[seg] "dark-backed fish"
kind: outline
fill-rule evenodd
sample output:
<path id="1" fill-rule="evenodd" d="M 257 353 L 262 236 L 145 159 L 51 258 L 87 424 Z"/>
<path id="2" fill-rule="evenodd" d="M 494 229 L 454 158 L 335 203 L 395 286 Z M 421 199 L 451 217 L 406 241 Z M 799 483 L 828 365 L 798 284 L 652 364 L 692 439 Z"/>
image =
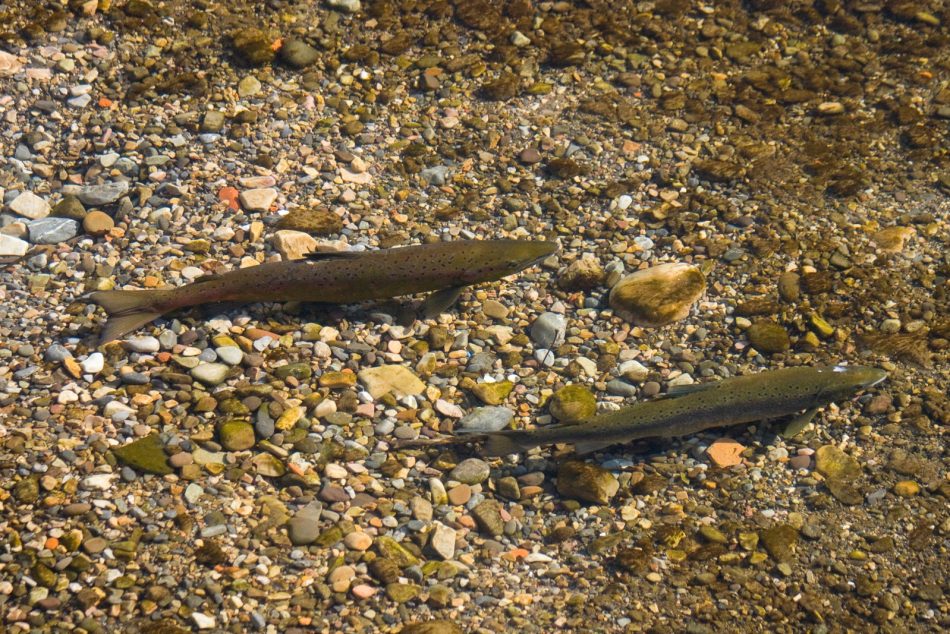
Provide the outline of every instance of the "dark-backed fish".
<path id="1" fill-rule="evenodd" d="M 172 289 L 99 291 L 89 294 L 89 300 L 103 307 L 110 316 L 100 336 L 103 343 L 116 339 L 165 314 L 181 308 L 220 302 L 249 303 L 267 301 L 298 301 L 340 304 L 382 299 L 419 293 L 431 293 L 423 307 L 424 315 L 431 316 L 449 307 L 465 286 L 498 280 L 527 268 L 555 252 L 558 246 L 551 241 L 496 240 L 465 240 L 369 251 L 314 253 L 303 259 L 268 263 L 200 278 L 192 283 Z"/>
<path id="2" fill-rule="evenodd" d="M 506 430 L 485 434 L 454 437 L 450 442 L 486 440 L 484 454 L 495 456 L 518 453 L 537 446 L 559 443 L 572 443 L 580 454 L 643 438 L 684 436 L 712 428 L 777 418 L 801 413 L 786 429 L 786 434 L 795 435 L 813 418 L 819 407 L 848 398 L 860 390 L 877 384 L 886 378 L 886 371 L 871 367 L 837 365 L 829 367 L 797 367 L 768 371 L 711 382 L 682 386 L 664 397 L 637 404 L 571 424 L 556 424 L 528 430 Z"/>

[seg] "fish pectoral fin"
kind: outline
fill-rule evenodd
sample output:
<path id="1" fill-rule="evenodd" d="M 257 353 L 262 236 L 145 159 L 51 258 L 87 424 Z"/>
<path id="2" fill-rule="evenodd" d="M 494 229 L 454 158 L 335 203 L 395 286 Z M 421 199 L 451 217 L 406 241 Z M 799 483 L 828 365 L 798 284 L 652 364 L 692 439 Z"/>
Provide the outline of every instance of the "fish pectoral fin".
<path id="1" fill-rule="evenodd" d="M 785 427 L 781 434 L 782 438 L 789 439 L 794 437 L 804 430 L 807 426 L 814 418 L 818 412 L 818 408 L 811 408 L 800 414 L 793 417 Z"/>
<path id="2" fill-rule="evenodd" d="M 580 455 L 592 453 L 619 443 L 617 440 L 589 440 L 574 443 L 575 452 Z"/>
<path id="3" fill-rule="evenodd" d="M 345 259 L 358 257 L 363 253 L 358 251 L 313 251 L 303 255 L 303 259 L 311 261 L 316 261 L 334 259 Z"/>
<path id="4" fill-rule="evenodd" d="M 426 319 L 431 319 L 437 317 L 440 313 L 444 312 L 456 302 L 465 286 L 454 286 L 430 293 L 422 304 L 418 312 L 421 318 Z"/>

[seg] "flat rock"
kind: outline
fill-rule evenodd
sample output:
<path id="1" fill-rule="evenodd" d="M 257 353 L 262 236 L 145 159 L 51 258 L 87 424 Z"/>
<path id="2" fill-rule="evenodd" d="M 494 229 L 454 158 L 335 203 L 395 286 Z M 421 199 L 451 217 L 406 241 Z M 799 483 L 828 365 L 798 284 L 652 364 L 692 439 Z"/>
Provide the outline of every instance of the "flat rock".
<path id="1" fill-rule="evenodd" d="M 605 272 L 599 261 L 594 256 L 586 255 L 571 263 L 560 275 L 558 279 L 558 285 L 568 292 L 590 290 L 602 284 L 605 278 Z"/>
<path id="2" fill-rule="evenodd" d="M 499 431 L 507 427 L 514 417 L 514 412 L 506 407 L 494 406 L 478 407 L 460 420 L 458 426 L 466 431 L 481 432 L 490 432 Z"/>
<path id="3" fill-rule="evenodd" d="M 262 84 L 257 78 L 252 75 L 247 75 L 239 81 L 237 88 L 238 90 L 238 95 L 243 98 L 253 96 L 259 93 L 262 88 Z"/>
<path id="4" fill-rule="evenodd" d="M 466 484 L 471 485 L 482 483 L 490 476 L 490 466 L 484 461 L 477 458 L 469 458 L 464 460 L 451 470 L 449 474 L 450 479 Z"/>
<path id="5" fill-rule="evenodd" d="M 759 532 L 760 541 L 765 549 L 774 560 L 778 562 L 791 562 L 794 558 L 794 549 L 799 537 L 799 532 L 795 528 L 788 524 L 781 524 L 765 529 Z"/>
<path id="6" fill-rule="evenodd" d="M 742 461 L 741 453 L 745 450 L 745 446 L 730 438 L 719 438 L 712 443 L 705 451 L 715 465 L 721 467 L 728 467 L 740 464 Z"/>
<path id="7" fill-rule="evenodd" d="M 308 545 L 315 542 L 321 531 L 321 523 L 320 519 L 322 510 L 322 504 L 316 503 L 312 503 L 300 509 L 287 523 L 288 536 L 292 544 L 297 545 Z"/>
<path id="8" fill-rule="evenodd" d="M 374 399 L 378 398 L 391 391 L 397 398 L 409 395 L 421 394 L 425 388 L 425 384 L 414 374 L 409 369 L 399 365 L 384 365 L 361 370 L 358 374 L 358 379 Z"/>
<path id="9" fill-rule="evenodd" d="M 239 201 L 242 207 L 245 211 L 258 212 L 266 212 L 277 199 L 278 193 L 276 189 L 267 187 L 269 188 L 257 188 L 245 190 L 239 194 Z"/>
<path id="10" fill-rule="evenodd" d="M 857 460 L 834 445 L 824 445 L 815 452 L 816 470 L 827 478 L 852 480 L 860 476 L 862 472 L 861 467 Z"/>
<path id="11" fill-rule="evenodd" d="M 0 50 L 0 76 L 12 76 L 22 69 L 24 63 L 21 58 L 5 51 Z"/>
<path id="12" fill-rule="evenodd" d="M 645 327 L 658 327 L 681 320 L 688 316 L 691 307 L 703 294 L 706 288 L 705 277 L 697 267 L 683 263 L 668 263 L 638 271 L 621 279 L 611 290 L 609 297 L 609 303 L 620 316 L 637 325 Z"/>
<path id="13" fill-rule="evenodd" d="M 113 449 L 112 452 L 120 462 L 134 469 L 147 473 L 165 475 L 173 473 L 172 467 L 168 464 L 164 446 L 158 434 L 154 433 L 126 445 Z"/>
<path id="14" fill-rule="evenodd" d="M 566 329 L 566 319 L 564 315 L 551 312 L 545 312 L 538 317 L 532 325 L 530 333 L 530 336 L 535 345 L 544 348 L 550 348 L 555 345 L 563 342 Z"/>
<path id="15" fill-rule="evenodd" d="M 463 634 L 464 630 L 458 625 L 451 621 L 443 619 L 439 619 L 422 622 L 417 622 L 408 624 L 400 630 L 400 634 Z"/>
<path id="16" fill-rule="evenodd" d="M 491 499 L 486 499 L 479 503 L 471 512 L 481 532 L 489 535 L 495 537 L 502 535 L 504 531 L 504 521 L 501 515 L 501 506 L 499 502 Z"/>
<path id="17" fill-rule="evenodd" d="M 456 535 L 456 531 L 453 529 L 438 522 L 430 535 L 429 544 L 430 550 L 443 560 L 451 560 L 455 553 Z"/>
<path id="18" fill-rule="evenodd" d="M 9 257 L 19 257 L 25 255 L 29 249 L 30 243 L 15 237 L 4 234 L 0 234 L 0 257 L 4 256 Z"/>
<path id="19" fill-rule="evenodd" d="M 34 220 L 44 218 L 50 214 L 50 205 L 46 200 L 36 195 L 29 191 L 24 191 L 9 203 L 10 209 L 21 216 Z"/>
<path id="20" fill-rule="evenodd" d="M 49 217 L 31 221 L 27 224 L 30 241 L 34 244 L 58 244 L 73 238 L 78 235 L 79 223 L 73 219 L 65 218 Z"/>
<path id="21" fill-rule="evenodd" d="M 913 227 L 907 226 L 893 226 L 880 230 L 871 237 L 880 250 L 887 253 L 898 253 L 902 251 L 907 241 L 915 235 L 916 231 Z"/>
<path id="22" fill-rule="evenodd" d="M 308 234 L 300 231 L 290 230 L 280 230 L 275 233 L 272 238 L 272 243 L 274 247 L 282 256 L 286 260 L 301 259 L 307 254 L 315 250 L 318 244 L 315 238 Z"/>
<path id="23" fill-rule="evenodd" d="M 514 388 L 514 384 L 511 381 L 506 380 L 502 381 L 477 383 L 472 389 L 472 392 L 486 405 L 498 406 L 505 401 Z"/>
<path id="24" fill-rule="evenodd" d="M 221 384 L 226 378 L 230 369 L 228 365 L 220 363 L 202 363 L 191 369 L 190 374 L 197 380 L 206 385 L 213 386 Z"/>
<path id="25" fill-rule="evenodd" d="M 637 360 L 630 360 L 622 363 L 619 367 L 620 374 L 627 380 L 639 383 L 645 381 L 649 375 L 649 369 Z"/>
<path id="26" fill-rule="evenodd" d="M 313 208 L 297 208 L 293 209 L 276 223 L 276 228 L 283 230 L 291 230 L 304 232 L 309 234 L 323 236 L 338 233 L 344 226 L 342 218 L 335 213 L 325 208 L 315 207 Z"/>
<path id="27" fill-rule="evenodd" d="M 251 461 L 260 475 L 268 477 L 278 477 L 283 476 L 286 471 L 285 465 L 276 457 L 268 453 L 262 453 L 255 456 Z"/>
<path id="28" fill-rule="evenodd" d="M 288 39 L 283 44 L 279 52 L 279 56 L 282 61 L 293 68 L 300 69 L 311 65 L 319 59 L 320 55 L 319 51 L 302 40 L 294 39 Z"/>
<path id="29" fill-rule="evenodd" d="M 128 193 L 130 185 L 127 181 L 116 181 L 102 184 L 78 186 L 76 185 L 67 185 L 63 187 L 62 193 L 76 196 L 83 204 L 94 206 L 106 205 L 114 202 Z"/>
<path id="30" fill-rule="evenodd" d="M 560 465 L 557 476 L 557 491 L 567 497 L 597 504 L 607 504 L 610 500 L 619 490 L 619 481 L 611 472 L 592 464 L 577 460 L 568 460 Z"/>
<path id="31" fill-rule="evenodd" d="M 377 538 L 374 543 L 378 552 L 381 557 L 391 560 L 400 568 L 405 568 L 419 564 L 420 559 L 407 548 L 390 536 L 383 535 Z"/>

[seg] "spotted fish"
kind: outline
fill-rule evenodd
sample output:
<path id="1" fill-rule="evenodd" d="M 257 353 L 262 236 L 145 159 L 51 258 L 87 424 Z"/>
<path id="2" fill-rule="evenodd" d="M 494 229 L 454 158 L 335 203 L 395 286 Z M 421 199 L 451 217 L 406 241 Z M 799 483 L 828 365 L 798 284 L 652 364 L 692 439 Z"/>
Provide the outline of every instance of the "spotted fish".
<path id="1" fill-rule="evenodd" d="M 556 443 L 572 443 L 579 454 L 643 438 L 684 436 L 712 428 L 775 418 L 801 413 L 786 428 L 786 435 L 793 435 L 807 424 L 821 406 L 847 398 L 860 390 L 877 384 L 886 378 L 886 373 L 878 368 L 839 365 L 828 367 L 792 367 L 675 388 L 667 396 L 599 415 L 577 423 L 551 425 L 528 430 L 510 430 L 451 438 L 451 443 L 473 440 L 486 440 L 484 454 L 494 456 L 518 453 L 534 447 Z M 437 440 L 433 444 L 446 442 Z"/>
<path id="2" fill-rule="evenodd" d="M 453 304 L 464 287 L 497 280 L 525 269 L 554 253 L 558 247 L 552 241 L 498 240 L 465 240 L 360 252 L 314 253 L 303 259 L 268 263 L 199 278 L 192 283 L 172 289 L 98 291 L 90 294 L 87 298 L 105 309 L 109 318 L 101 334 L 101 343 L 114 340 L 169 312 L 186 307 L 219 302 L 299 301 L 344 304 L 421 293 L 431 293 L 423 307 L 425 316 L 436 314 Z"/>

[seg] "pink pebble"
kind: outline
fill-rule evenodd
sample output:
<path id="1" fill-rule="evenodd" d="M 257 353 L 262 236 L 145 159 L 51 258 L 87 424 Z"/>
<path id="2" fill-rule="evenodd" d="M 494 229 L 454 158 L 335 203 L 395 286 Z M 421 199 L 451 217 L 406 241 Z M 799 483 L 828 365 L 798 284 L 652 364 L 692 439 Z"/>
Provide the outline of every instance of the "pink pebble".
<path id="1" fill-rule="evenodd" d="M 791 467 L 795 469 L 808 469 L 811 464 L 811 457 L 807 455 L 798 455 L 788 460 Z"/>
<path id="2" fill-rule="evenodd" d="M 378 589 L 366 584 L 360 584 L 353 587 L 351 591 L 354 596 L 359 599 L 367 599 L 373 596 L 377 591 Z"/>

